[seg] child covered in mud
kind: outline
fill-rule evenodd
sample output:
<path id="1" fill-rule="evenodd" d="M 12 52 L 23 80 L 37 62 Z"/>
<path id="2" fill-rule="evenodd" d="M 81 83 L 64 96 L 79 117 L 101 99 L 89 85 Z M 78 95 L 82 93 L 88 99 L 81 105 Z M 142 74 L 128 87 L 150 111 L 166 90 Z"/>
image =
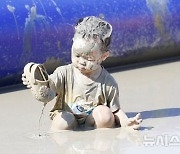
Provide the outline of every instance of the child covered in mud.
<path id="1" fill-rule="evenodd" d="M 52 75 L 46 75 L 45 70 L 42 65 L 32 63 L 28 65 L 31 68 L 27 70 L 27 66 L 25 66 L 24 73 L 22 76 L 23 83 L 29 88 L 30 88 L 37 99 L 46 103 L 53 99 L 56 95 L 56 103 L 50 113 L 50 117 L 52 120 L 52 124 L 51 129 L 54 131 L 70 129 L 74 129 L 79 125 L 83 124 L 87 127 L 102 128 L 112 128 L 117 125 L 134 129 L 138 129 L 142 121 L 139 114 L 132 118 L 127 117 L 120 107 L 118 85 L 115 80 L 100 64 L 109 56 L 109 49 L 112 31 L 112 26 L 107 22 L 99 18 L 91 16 L 79 20 L 75 28 L 75 33 L 73 38 L 72 53 L 72 63 L 68 65 L 58 67 Z M 44 74 L 43 81 L 39 81 L 35 75 L 37 66 L 42 74 Z M 32 78 L 35 79 L 32 83 Z"/>

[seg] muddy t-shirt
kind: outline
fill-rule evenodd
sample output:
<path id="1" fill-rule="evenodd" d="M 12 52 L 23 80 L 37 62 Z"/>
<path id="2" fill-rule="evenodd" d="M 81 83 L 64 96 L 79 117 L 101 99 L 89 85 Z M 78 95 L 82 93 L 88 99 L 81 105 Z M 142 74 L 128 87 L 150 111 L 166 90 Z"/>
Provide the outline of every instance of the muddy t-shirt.
<path id="1" fill-rule="evenodd" d="M 80 73 L 72 64 L 67 65 L 63 66 L 57 68 L 54 72 L 54 73 L 49 76 L 51 90 L 52 88 L 57 94 L 56 103 L 52 110 L 50 111 L 52 112 L 56 110 L 61 110 L 73 112 L 77 112 L 82 109 L 82 110 L 87 112 L 93 110 L 96 106 L 100 105 L 104 105 L 108 106 L 111 110 L 113 112 L 117 111 L 120 107 L 118 86 L 116 82 L 112 76 L 103 68 L 102 69 L 100 76 L 94 81 L 92 80 L 88 83 L 84 83 Z M 73 107 L 77 107 L 78 105 L 78 109 Z M 76 110 L 78 111 L 74 111 L 74 109 Z"/>

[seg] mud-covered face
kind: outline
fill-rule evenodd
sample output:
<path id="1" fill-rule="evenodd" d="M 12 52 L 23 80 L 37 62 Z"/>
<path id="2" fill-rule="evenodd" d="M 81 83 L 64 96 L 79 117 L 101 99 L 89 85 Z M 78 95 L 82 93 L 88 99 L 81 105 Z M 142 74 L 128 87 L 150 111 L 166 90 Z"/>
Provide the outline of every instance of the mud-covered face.
<path id="1" fill-rule="evenodd" d="M 74 39 L 72 47 L 72 64 L 77 68 L 83 73 L 88 73 L 92 72 L 96 70 L 100 67 L 101 67 L 100 65 L 103 60 L 103 55 L 101 51 L 101 48 L 100 43 L 98 43 L 93 40 L 88 40 L 88 41 L 82 38 L 78 38 L 80 37 Z"/>

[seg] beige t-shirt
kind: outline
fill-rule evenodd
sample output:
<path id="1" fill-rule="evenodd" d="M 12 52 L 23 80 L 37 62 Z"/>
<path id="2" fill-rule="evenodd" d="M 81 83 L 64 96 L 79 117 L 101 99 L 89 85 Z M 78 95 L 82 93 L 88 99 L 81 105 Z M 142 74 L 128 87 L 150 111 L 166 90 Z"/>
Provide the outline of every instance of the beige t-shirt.
<path id="1" fill-rule="evenodd" d="M 52 112 L 56 110 L 72 111 L 72 107 L 76 104 L 81 105 L 89 110 L 91 110 L 97 106 L 100 105 L 104 105 L 108 106 L 111 110 L 113 112 L 117 111 L 120 107 L 119 98 L 119 93 L 118 86 L 116 82 L 112 76 L 103 68 L 101 73 L 99 77 L 94 81 L 92 81 L 88 83 L 84 83 L 82 78 L 80 77 L 82 76 L 79 71 L 77 71 L 75 67 L 71 64 L 68 65 L 62 66 L 61 66 L 57 68 L 54 72 L 54 73 L 49 76 L 50 82 L 50 87 L 57 93 L 57 97 L 55 105 L 51 111 Z"/>

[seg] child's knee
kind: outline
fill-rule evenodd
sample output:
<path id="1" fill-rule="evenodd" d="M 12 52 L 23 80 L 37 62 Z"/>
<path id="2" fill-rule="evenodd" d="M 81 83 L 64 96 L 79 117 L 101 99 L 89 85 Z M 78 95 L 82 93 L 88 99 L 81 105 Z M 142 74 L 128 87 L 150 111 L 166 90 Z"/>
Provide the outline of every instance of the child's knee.
<path id="1" fill-rule="evenodd" d="M 94 109 L 92 114 L 93 114 L 94 121 L 95 123 L 95 127 L 98 128 L 110 128 L 114 127 L 114 116 L 109 107 L 103 105 L 99 105 L 101 106 L 98 106 Z"/>
<path id="2" fill-rule="evenodd" d="M 77 125 L 76 119 L 75 118 L 73 114 L 69 112 L 63 111 L 64 112 L 59 112 L 54 118 L 52 122 L 51 130 L 53 131 L 64 130 L 69 130 L 74 129 Z"/>

